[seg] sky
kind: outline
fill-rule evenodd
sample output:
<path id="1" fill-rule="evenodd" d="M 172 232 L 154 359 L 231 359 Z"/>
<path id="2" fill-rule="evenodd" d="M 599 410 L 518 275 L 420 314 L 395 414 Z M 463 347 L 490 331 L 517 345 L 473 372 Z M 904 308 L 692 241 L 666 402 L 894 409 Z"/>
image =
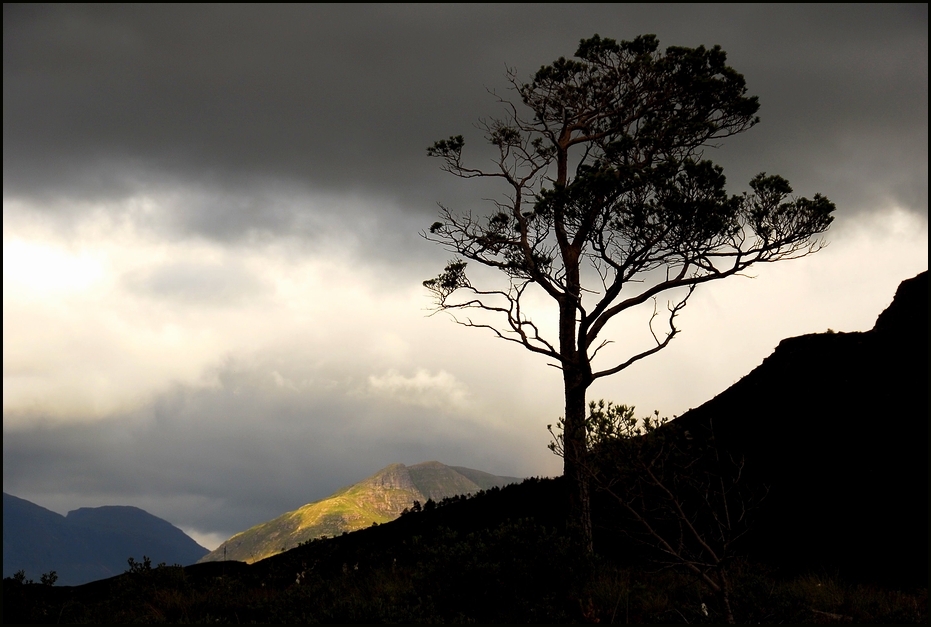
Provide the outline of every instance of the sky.
<path id="1" fill-rule="evenodd" d="M 816 332 L 869 330 L 902 281 L 928 268 L 928 5 L 426 5 L 324 6 L 3 5 L 3 490 L 58 512 L 99 505 L 136 505 L 177 525 L 210 549 L 236 533 L 363 479 L 388 464 L 434 460 L 512 476 L 555 476 L 562 464 L 547 448 L 547 426 L 562 414 L 561 376 L 544 358 L 432 312 L 422 281 L 437 275 L 452 255 L 419 235 L 437 218 L 439 201 L 457 211 L 486 212 L 503 189 L 451 177 L 425 148 L 450 134 L 466 136 L 465 159 L 488 163 L 478 119 L 502 114 L 493 92 L 508 98 L 507 68 L 525 79 L 596 33 L 619 40 L 654 32 L 663 46 L 721 45 L 760 103 L 761 124 L 705 153 L 725 168 L 729 191 L 740 194 L 759 171 L 786 177 L 799 196 L 826 195 L 838 206 L 824 249 L 810 257 L 752 269 L 752 275 L 700 286 L 677 321 L 682 333 L 663 351 L 592 387 L 589 395 L 675 416 L 712 398 L 758 365 L 784 337 Z M 618 355 L 649 344 L 649 309 L 636 309 L 606 328 Z M 551 326 L 556 312 L 543 299 L 533 303 L 534 319 Z M 788 416 L 785 428 L 804 430 Z"/>

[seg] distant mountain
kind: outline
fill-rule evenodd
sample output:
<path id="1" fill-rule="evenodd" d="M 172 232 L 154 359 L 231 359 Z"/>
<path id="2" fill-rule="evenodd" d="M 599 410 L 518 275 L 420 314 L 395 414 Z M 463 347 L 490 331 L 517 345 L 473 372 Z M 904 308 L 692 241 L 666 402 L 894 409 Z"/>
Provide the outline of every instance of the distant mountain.
<path id="1" fill-rule="evenodd" d="M 472 493 L 491 488 L 519 482 L 519 478 L 498 476 L 468 468 L 447 466 L 435 461 L 409 466 L 398 463 L 390 465 L 364 480 L 338 491 L 329 497 L 309 504 L 235 535 L 200 560 L 200 562 L 235 560 L 251 563 L 288 550 L 303 542 L 324 536 L 331 537 L 370 526 L 374 523 L 382 524 L 397 519 L 405 508 L 410 508 L 415 500 L 423 504 L 429 499 L 437 501 L 447 497 Z"/>
<path id="2" fill-rule="evenodd" d="M 126 572 L 128 557 L 141 561 L 144 555 L 151 558 L 153 565 L 160 563 L 189 565 L 201 558 L 208 551 L 170 523 L 138 508 L 126 506 L 109 506 L 74 510 L 63 516 L 23 499 L 3 493 L 3 576 L 7 577 L 23 569 L 29 579 L 38 580 L 41 574 L 56 570 L 59 585 L 78 585 Z"/>

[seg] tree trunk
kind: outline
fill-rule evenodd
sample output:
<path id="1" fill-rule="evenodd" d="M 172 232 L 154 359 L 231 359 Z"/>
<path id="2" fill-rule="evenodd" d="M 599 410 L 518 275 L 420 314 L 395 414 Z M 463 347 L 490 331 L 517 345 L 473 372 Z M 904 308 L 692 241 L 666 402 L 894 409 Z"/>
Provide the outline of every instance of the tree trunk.
<path id="1" fill-rule="evenodd" d="M 729 624 L 736 624 L 736 623 L 730 601 L 730 583 L 727 579 L 723 566 L 718 565 L 720 570 L 719 575 L 721 582 L 721 595 L 725 611 L 726 621 Z"/>
<path id="2" fill-rule="evenodd" d="M 564 438 L 564 474 L 569 482 L 569 530 L 577 539 L 588 554 L 592 554 L 592 529 L 589 494 L 589 478 L 584 465 L 587 461 L 587 441 L 585 423 L 586 413 L 585 398 L 586 392 L 592 381 L 591 368 L 586 350 L 577 344 L 577 329 L 576 308 L 580 297 L 579 252 L 576 248 L 569 246 L 562 251 L 566 272 L 566 295 L 559 303 L 559 344 L 564 382 L 565 401 Z"/>
<path id="3" fill-rule="evenodd" d="M 589 491 L 589 478 L 584 466 L 588 452 L 585 429 L 585 395 L 588 385 L 586 381 L 568 369 L 564 369 L 565 390 L 564 451 L 564 474 L 569 482 L 569 523 L 570 533 L 577 536 L 585 551 L 590 554 L 593 552 L 592 539 L 592 528 Z"/>

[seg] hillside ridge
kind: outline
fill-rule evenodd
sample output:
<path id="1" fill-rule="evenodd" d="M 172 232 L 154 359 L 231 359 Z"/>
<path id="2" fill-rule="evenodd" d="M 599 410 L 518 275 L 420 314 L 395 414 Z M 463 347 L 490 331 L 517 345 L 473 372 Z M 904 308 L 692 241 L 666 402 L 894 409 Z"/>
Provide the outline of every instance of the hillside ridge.
<path id="1" fill-rule="evenodd" d="M 123 573 L 129 557 L 140 560 L 146 555 L 155 563 L 190 565 L 209 552 L 182 531 L 167 521 L 138 508 L 130 506 L 110 506 L 76 509 L 63 516 L 29 501 L 3 492 L 3 576 L 7 577 L 22 569 L 28 577 L 35 578 L 50 571 L 56 571 L 59 585 L 77 585 Z"/>
<path id="2" fill-rule="evenodd" d="M 310 540 L 322 537 L 333 537 L 377 524 L 384 524 L 397 518 L 416 501 L 424 503 L 431 499 L 437 501 L 447 497 L 468 494 L 521 481 L 517 478 L 497 476 L 474 469 L 447 466 L 437 461 L 429 461 L 409 466 L 399 463 L 390 464 L 363 480 L 338 490 L 328 497 L 308 504 L 234 535 L 214 550 L 201 558 L 200 562 L 235 560 L 252 563 L 283 552 Z"/>
<path id="3" fill-rule="evenodd" d="M 746 479 L 768 487 L 768 494 L 757 515 L 752 552 L 760 559 L 788 565 L 818 564 L 840 569 L 859 578 L 885 577 L 913 581 L 927 579 L 928 529 L 928 271 L 901 283 L 892 302 L 878 317 L 874 328 L 865 332 L 811 334 L 784 339 L 762 363 L 720 394 L 669 423 L 670 429 L 711 437 L 734 459 L 746 459 Z M 896 572 L 890 571 L 890 556 L 895 556 Z"/>

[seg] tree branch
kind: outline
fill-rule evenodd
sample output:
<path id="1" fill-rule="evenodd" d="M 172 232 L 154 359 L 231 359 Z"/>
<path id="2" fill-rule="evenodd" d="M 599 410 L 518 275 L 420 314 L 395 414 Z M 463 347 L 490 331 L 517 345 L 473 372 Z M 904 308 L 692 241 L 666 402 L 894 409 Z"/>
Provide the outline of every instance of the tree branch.
<path id="1" fill-rule="evenodd" d="M 667 346 L 679 331 L 675 325 L 675 319 L 678 314 L 686 305 L 689 298 L 694 291 L 695 286 L 690 284 L 688 294 L 679 302 L 673 306 L 669 306 L 670 316 L 668 322 L 670 329 L 663 340 L 658 339 L 652 327 L 652 321 L 658 315 L 655 308 L 649 324 L 650 330 L 656 345 L 650 349 L 637 354 L 633 356 L 624 362 L 612 368 L 593 373 L 592 380 L 611 375 L 623 370 L 639 360 L 658 352 Z"/>

